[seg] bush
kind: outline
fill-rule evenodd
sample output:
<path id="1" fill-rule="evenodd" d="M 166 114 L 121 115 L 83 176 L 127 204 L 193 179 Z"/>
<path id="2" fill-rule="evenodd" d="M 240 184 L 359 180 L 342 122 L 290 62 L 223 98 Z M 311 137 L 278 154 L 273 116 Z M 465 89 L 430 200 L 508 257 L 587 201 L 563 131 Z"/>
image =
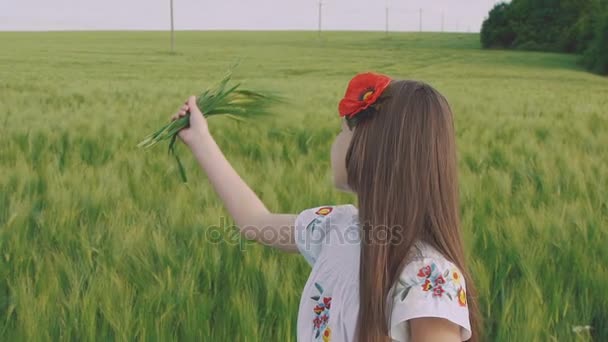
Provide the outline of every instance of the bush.
<path id="1" fill-rule="evenodd" d="M 481 43 L 484 48 L 512 48 L 524 50 L 545 51 L 575 53 L 582 53 L 585 66 L 591 70 L 603 74 L 608 74 L 608 0 L 513 0 L 509 3 L 502 3 L 495 5 L 482 25 L 481 36 Z"/>
<path id="2" fill-rule="evenodd" d="M 594 72 L 605 75 L 608 75 L 608 10 L 605 10 L 603 15 L 599 16 L 596 26 L 594 37 L 584 55 L 584 65 Z"/>
<path id="3" fill-rule="evenodd" d="M 522 43 L 515 43 L 516 47 L 519 50 L 534 51 L 546 51 L 550 50 L 546 45 L 540 44 L 533 40 L 528 40 L 530 41 L 525 41 Z"/>
<path id="4" fill-rule="evenodd" d="M 489 14 L 489 18 L 484 21 L 481 30 L 481 43 L 484 48 L 507 48 L 511 47 L 516 37 L 516 35 L 511 26 L 510 21 L 509 5 L 506 3 L 500 3 L 495 5 Z"/>

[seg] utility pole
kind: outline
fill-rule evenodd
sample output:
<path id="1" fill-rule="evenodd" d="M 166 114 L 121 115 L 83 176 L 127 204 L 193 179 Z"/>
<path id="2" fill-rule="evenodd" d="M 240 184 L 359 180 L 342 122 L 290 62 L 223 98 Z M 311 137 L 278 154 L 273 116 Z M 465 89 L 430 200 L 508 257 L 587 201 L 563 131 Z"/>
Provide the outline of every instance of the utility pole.
<path id="1" fill-rule="evenodd" d="M 174 50 L 174 11 L 173 0 L 170 0 L 170 12 L 171 30 L 171 51 L 173 54 Z"/>
<path id="2" fill-rule="evenodd" d="M 389 34 L 389 8 L 387 3 L 386 10 L 385 18 L 386 30 L 386 36 L 390 35 Z"/>
<path id="3" fill-rule="evenodd" d="M 322 28 L 322 9 L 323 3 L 322 5 L 322 0 L 319 0 L 318 7 L 318 33 L 319 37 L 321 36 Z"/>
<path id="4" fill-rule="evenodd" d="M 423 11 L 421 7 L 419 10 L 419 31 L 422 32 L 422 11 Z"/>

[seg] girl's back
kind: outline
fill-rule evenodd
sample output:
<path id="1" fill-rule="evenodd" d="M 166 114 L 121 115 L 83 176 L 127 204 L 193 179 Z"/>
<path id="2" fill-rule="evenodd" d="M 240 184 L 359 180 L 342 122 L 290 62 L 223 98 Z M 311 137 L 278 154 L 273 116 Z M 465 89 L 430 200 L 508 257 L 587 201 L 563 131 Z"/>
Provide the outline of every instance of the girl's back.
<path id="1" fill-rule="evenodd" d="M 296 243 L 301 253 L 313 268 L 310 276 L 304 288 L 299 308 L 298 321 L 298 341 L 354 341 L 356 334 L 356 324 L 360 308 L 359 302 L 360 238 L 360 228 L 357 208 L 351 205 L 317 207 L 303 211 L 296 219 Z M 408 341 L 409 329 L 407 320 L 420 317 L 439 317 L 447 319 L 460 326 L 460 334 L 462 341 L 471 338 L 468 307 L 466 300 L 466 286 L 459 269 L 431 246 L 423 242 L 418 242 L 411 253 L 410 261 L 405 267 L 396 285 L 388 296 L 387 301 L 392 308 L 390 337 L 398 341 Z"/>

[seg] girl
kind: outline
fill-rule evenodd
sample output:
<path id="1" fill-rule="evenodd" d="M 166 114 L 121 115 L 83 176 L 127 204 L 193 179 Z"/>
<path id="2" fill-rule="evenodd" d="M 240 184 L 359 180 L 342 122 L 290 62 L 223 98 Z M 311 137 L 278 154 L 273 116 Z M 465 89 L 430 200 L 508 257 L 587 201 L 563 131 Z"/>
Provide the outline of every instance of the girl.
<path id="1" fill-rule="evenodd" d="M 230 165 L 214 141 L 193 97 L 173 116 L 173 121 L 191 112 L 190 126 L 179 133 L 180 138 L 190 149 L 245 237 L 288 252 L 300 252 L 313 267 L 300 302 L 297 327 L 298 341 L 474 341 L 478 339 L 478 313 L 472 283 L 466 268 L 459 223 L 457 172 L 454 126 L 451 110 L 445 98 L 429 85 L 416 81 L 393 80 L 383 75 L 367 73 L 358 75 L 352 80 L 339 106 L 342 128 L 332 147 L 331 159 L 335 185 L 340 189 L 354 192 L 358 199 L 359 209 L 351 205 L 325 206 L 305 210 L 297 215 L 271 213 Z"/>

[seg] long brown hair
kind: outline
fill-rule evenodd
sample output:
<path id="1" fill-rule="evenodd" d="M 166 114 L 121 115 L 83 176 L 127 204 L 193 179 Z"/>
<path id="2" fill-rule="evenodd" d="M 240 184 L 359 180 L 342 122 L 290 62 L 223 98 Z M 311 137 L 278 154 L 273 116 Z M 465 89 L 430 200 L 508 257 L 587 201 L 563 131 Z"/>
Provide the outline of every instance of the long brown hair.
<path id="1" fill-rule="evenodd" d="M 456 149 L 453 116 L 447 100 L 437 91 L 425 83 L 414 81 L 392 81 L 375 106 L 376 113 L 357 123 L 346 157 L 346 162 L 349 186 L 357 193 L 362 236 L 360 272 L 360 308 L 357 326 L 358 342 L 379 341 L 388 341 L 388 319 L 391 309 L 387 297 L 391 288 L 408 262 L 409 252 L 417 241 L 423 241 L 435 248 L 460 269 L 467 285 L 467 299 L 473 336 L 469 341 L 479 340 L 480 319 L 475 288 L 466 266 L 460 230 Z"/>

